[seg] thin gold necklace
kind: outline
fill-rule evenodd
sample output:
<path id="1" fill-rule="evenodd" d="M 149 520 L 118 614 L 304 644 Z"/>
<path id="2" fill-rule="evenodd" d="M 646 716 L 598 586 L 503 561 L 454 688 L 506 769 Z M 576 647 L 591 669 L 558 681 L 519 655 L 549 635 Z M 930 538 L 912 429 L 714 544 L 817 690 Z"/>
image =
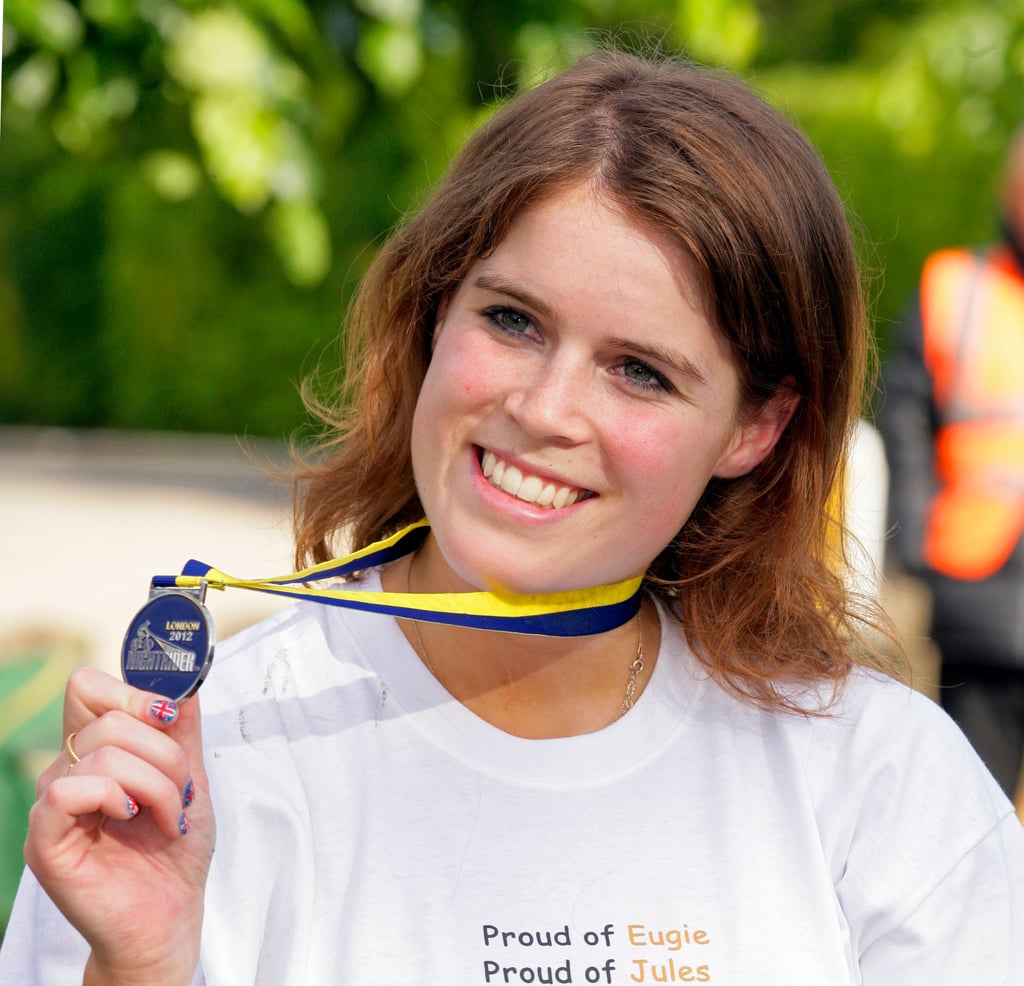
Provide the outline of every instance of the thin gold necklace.
<path id="1" fill-rule="evenodd" d="M 629 667 L 629 672 L 624 696 L 619 711 L 619 718 L 632 708 L 635 702 L 635 695 L 639 676 L 644 669 L 642 609 L 637 611 L 637 646 L 635 656 Z M 431 662 L 420 632 L 418 620 L 406 618 L 412 625 L 417 647 L 417 652 L 432 675 L 439 681 L 439 677 Z M 417 553 L 415 552 L 410 556 L 406 571 L 405 586 L 407 594 L 412 594 L 411 585 L 411 570 Z"/>

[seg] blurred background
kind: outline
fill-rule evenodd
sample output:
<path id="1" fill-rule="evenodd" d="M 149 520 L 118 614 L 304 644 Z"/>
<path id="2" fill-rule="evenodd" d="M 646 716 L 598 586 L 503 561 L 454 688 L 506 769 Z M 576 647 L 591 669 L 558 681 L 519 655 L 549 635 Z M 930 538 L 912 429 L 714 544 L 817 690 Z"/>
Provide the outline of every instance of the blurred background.
<path id="1" fill-rule="evenodd" d="M 68 669 L 83 662 L 114 666 L 126 622 L 145 598 L 150 575 L 170 573 L 194 556 L 241 577 L 277 574 L 289 568 L 287 491 L 266 479 L 266 469 L 284 462 L 284 442 L 306 424 L 297 386 L 314 369 L 331 375 L 343 310 L 383 235 L 441 174 L 452 152 L 496 102 L 581 50 L 593 30 L 649 39 L 742 74 L 806 131 L 825 159 L 855 221 L 882 355 L 927 253 L 941 245 L 982 242 L 994 232 L 994 187 L 1007 137 L 1024 118 L 1024 4 L 1011 0 L 248 0 L 5 0 L 0 118 L 0 849 L 0 930 L 21 868 L 20 846 L 35 773 L 61 743 L 59 697 Z M 261 614 L 266 603 L 234 601 L 230 592 L 210 601 L 221 635 Z M 914 634 L 917 611 L 897 594 L 893 604 Z"/>

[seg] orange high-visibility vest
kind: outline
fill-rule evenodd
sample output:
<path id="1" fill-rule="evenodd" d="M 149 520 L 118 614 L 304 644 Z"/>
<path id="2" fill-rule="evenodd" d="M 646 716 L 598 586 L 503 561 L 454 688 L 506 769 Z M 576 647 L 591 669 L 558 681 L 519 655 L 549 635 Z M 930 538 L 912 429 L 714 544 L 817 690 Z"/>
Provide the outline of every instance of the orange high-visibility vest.
<path id="1" fill-rule="evenodd" d="M 981 257 L 962 250 L 944 250 L 929 257 L 922 273 L 921 300 L 925 363 L 932 377 L 940 424 L 935 440 L 935 457 L 939 492 L 931 504 L 925 530 L 924 559 L 935 570 L 958 579 L 975 580 L 993 575 L 1006 562 L 1024 531 L 1024 281 L 1009 249 L 1001 248 Z"/>

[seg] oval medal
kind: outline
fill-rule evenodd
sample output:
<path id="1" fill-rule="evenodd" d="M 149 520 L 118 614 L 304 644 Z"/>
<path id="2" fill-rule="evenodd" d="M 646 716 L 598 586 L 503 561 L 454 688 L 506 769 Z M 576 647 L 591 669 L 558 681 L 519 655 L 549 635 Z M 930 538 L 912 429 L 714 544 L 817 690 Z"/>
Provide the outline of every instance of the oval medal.
<path id="1" fill-rule="evenodd" d="M 131 621 L 123 642 L 121 664 L 123 679 L 132 686 L 163 695 L 176 701 L 185 699 L 196 691 L 204 679 L 212 663 L 214 648 L 212 619 L 207 609 L 189 592 L 169 590 L 156 592 Z"/>

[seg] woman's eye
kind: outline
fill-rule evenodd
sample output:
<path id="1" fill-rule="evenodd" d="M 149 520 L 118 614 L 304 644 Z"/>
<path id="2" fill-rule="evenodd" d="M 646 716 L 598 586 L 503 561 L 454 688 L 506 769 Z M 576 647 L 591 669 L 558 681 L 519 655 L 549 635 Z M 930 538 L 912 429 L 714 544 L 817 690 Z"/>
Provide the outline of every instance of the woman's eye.
<path id="1" fill-rule="evenodd" d="M 622 372 L 625 378 L 637 387 L 646 390 L 666 391 L 670 389 L 668 382 L 665 377 L 644 363 L 629 359 L 622 364 Z"/>
<path id="2" fill-rule="evenodd" d="M 493 307 L 484 312 L 485 317 L 501 331 L 511 335 L 524 335 L 531 331 L 534 327 L 532 319 L 524 313 L 517 310 L 505 307 Z"/>

